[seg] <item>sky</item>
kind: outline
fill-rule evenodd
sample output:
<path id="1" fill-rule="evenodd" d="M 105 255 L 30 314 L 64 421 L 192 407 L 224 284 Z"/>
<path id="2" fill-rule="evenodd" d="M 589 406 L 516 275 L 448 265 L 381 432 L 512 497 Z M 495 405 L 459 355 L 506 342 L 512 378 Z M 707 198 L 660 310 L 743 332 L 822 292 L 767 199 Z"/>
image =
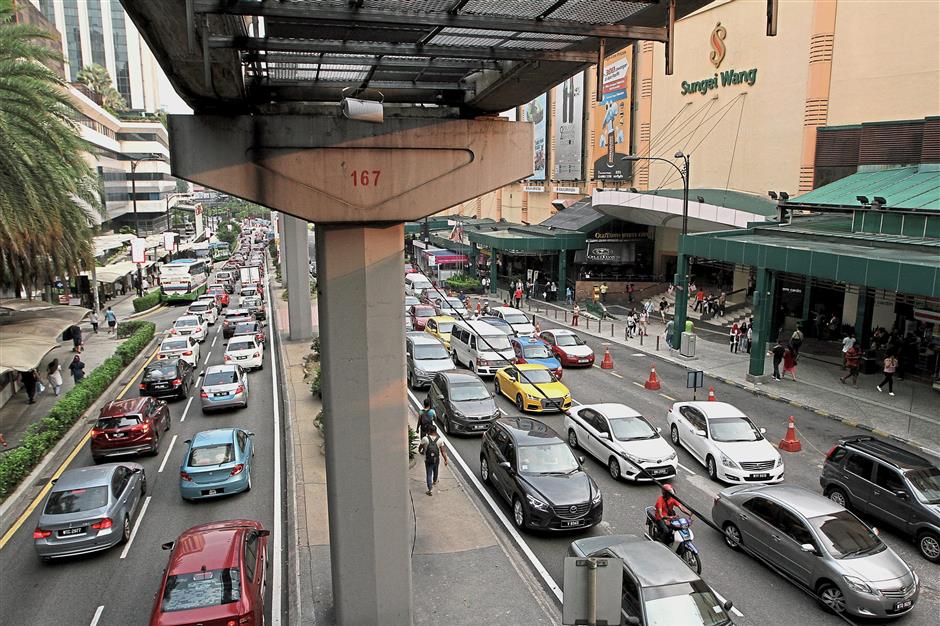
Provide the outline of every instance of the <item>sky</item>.
<path id="1" fill-rule="evenodd" d="M 158 81 L 158 85 L 161 107 L 171 114 L 192 114 L 192 109 L 180 98 L 171 85 L 161 67 L 158 71 L 159 76 Z"/>

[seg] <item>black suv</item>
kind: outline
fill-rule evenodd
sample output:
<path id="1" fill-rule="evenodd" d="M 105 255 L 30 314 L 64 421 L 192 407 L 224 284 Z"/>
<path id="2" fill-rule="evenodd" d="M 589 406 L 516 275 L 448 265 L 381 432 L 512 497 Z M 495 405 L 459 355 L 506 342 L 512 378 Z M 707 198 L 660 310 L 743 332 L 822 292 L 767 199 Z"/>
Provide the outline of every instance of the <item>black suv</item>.
<path id="1" fill-rule="evenodd" d="M 824 494 L 838 504 L 874 518 L 914 538 L 923 557 L 933 562 L 940 562 L 940 469 L 926 458 L 870 436 L 857 436 L 842 440 L 829 451 L 820 479 Z"/>
<path id="2" fill-rule="evenodd" d="M 428 395 L 437 417 L 447 434 L 458 433 L 472 433 L 481 434 L 489 428 L 493 420 L 502 416 L 492 393 L 478 376 L 471 372 L 454 370 L 437 373 L 432 382 Z"/>
<path id="3" fill-rule="evenodd" d="M 183 399 L 187 397 L 195 382 L 195 368 L 183 359 L 160 359 L 152 362 L 145 367 L 139 387 L 139 396 L 145 396 L 164 397 L 171 396 Z"/>
<path id="4" fill-rule="evenodd" d="M 602 520 L 603 506 L 601 493 L 596 483 L 582 468 L 583 458 L 576 459 L 562 438 L 547 425 L 533 418 L 499 418 L 483 436 L 480 457 L 480 472 L 483 482 L 491 484 L 504 499 L 511 504 L 513 521 L 519 529 L 569 530 L 590 528 Z"/>

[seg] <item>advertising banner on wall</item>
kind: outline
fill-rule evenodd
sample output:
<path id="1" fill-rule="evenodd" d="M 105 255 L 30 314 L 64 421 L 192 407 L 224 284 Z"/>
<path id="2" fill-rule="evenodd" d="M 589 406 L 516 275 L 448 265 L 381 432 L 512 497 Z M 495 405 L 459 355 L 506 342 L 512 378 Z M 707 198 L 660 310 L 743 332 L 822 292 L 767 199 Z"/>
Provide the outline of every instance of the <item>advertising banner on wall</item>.
<path id="1" fill-rule="evenodd" d="M 595 104 L 594 118 L 595 142 L 594 153 L 597 157 L 594 162 L 594 179 L 599 180 L 625 181 L 632 177 L 632 162 L 623 160 L 630 150 L 631 105 L 632 95 L 632 45 L 610 56 L 605 59 L 602 83 L 600 87 L 602 95 L 600 104 Z"/>
<path id="2" fill-rule="evenodd" d="M 555 141 L 554 166 L 554 179 L 559 180 L 583 180 L 582 165 L 582 140 L 584 89 L 584 76 L 583 72 L 568 79 L 554 88 L 555 109 L 554 118 L 554 137 Z"/>
<path id="3" fill-rule="evenodd" d="M 546 174 L 547 155 L 546 128 L 547 106 L 547 94 L 543 94 L 522 107 L 522 121 L 534 123 L 534 150 L 533 173 L 529 180 L 546 180 Z"/>
<path id="4" fill-rule="evenodd" d="M 197 239 L 201 237 L 205 229 L 204 217 L 203 212 L 203 205 L 200 203 L 196 204 L 194 213 L 195 217 L 195 235 Z"/>
<path id="5" fill-rule="evenodd" d="M 137 237 L 130 240 L 131 246 L 131 259 L 133 263 L 146 263 L 146 239 Z"/>

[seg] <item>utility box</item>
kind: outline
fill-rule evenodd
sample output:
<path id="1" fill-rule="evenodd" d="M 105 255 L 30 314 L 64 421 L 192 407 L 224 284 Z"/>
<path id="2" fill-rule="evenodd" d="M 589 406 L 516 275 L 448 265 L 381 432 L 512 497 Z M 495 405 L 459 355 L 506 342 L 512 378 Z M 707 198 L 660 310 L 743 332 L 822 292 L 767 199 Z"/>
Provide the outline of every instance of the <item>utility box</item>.
<path id="1" fill-rule="evenodd" d="M 686 357 L 694 357 L 696 352 L 696 334 L 689 332 L 682 332 L 680 344 L 680 355 Z"/>

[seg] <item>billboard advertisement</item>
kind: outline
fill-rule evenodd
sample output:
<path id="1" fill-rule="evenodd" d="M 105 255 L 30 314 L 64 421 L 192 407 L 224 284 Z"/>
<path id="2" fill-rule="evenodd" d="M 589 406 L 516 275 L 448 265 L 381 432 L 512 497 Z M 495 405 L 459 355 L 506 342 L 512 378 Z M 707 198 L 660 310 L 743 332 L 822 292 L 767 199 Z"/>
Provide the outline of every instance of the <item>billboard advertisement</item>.
<path id="1" fill-rule="evenodd" d="M 582 139 L 584 92 L 584 76 L 583 72 L 568 79 L 554 88 L 555 111 L 554 116 L 554 179 L 559 180 L 582 180 L 582 154 L 583 148 Z"/>
<path id="2" fill-rule="evenodd" d="M 529 180 L 546 180 L 547 153 L 546 130 L 547 106 L 547 94 L 542 94 L 522 107 L 522 121 L 534 124 L 534 150 L 533 173 Z"/>
<path id="3" fill-rule="evenodd" d="M 131 259 L 133 263 L 146 263 L 146 239 L 138 237 L 136 237 L 130 240 L 131 246 Z"/>
<path id="4" fill-rule="evenodd" d="M 612 55 L 605 59 L 600 103 L 595 103 L 594 120 L 594 153 L 597 157 L 594 162 L 594 179 L 599 180 L 625 181 L 632 177 L 632 162 L 622 159 L 629 154 L 630 142 L 632 87 L 632 45 Z"/>

